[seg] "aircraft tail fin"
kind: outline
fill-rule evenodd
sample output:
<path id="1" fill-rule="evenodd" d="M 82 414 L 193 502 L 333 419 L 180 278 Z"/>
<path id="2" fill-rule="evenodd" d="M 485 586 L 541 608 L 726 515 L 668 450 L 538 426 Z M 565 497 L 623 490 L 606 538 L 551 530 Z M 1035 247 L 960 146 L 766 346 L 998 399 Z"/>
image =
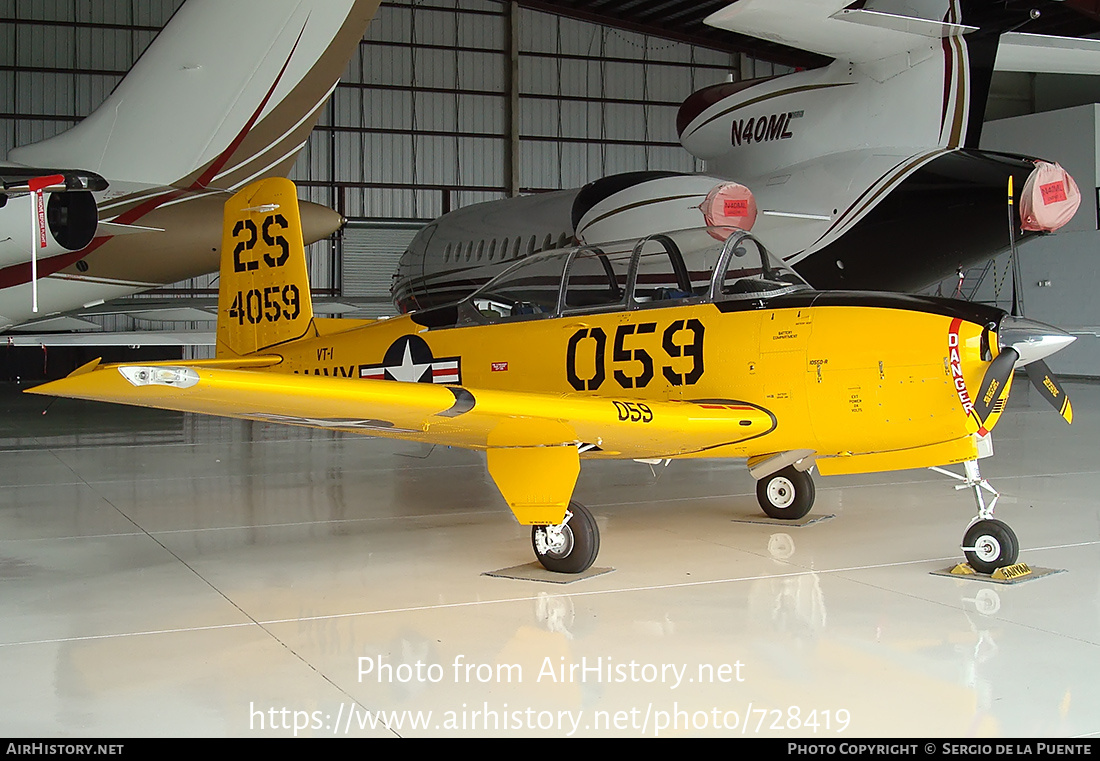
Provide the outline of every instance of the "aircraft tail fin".
<path id="1" fill-rule="evenodd" d="M 312 332 L 313 312 L 297 195 L 294 183 L 284 178 L 271 178 L 253 183 L 234 195 L 225 205 L 219 288 L 217 331 L 217 358 L 226 358 L 249 355 L 306 336 Z"/>
<path id="2" fill-rule="evenodd" d="M 70 130 L 49 139 L 10 151 L 9 160 L 25 165 L 76 167 L 97 172 L 110 180 L 197 190 L 207 187 L 235 190 L 260 177 L 286 175 L 379 6 L 379 0 L 266 0 L 261 4 L 222 0 L 187 0 L 99 108 Z"/>

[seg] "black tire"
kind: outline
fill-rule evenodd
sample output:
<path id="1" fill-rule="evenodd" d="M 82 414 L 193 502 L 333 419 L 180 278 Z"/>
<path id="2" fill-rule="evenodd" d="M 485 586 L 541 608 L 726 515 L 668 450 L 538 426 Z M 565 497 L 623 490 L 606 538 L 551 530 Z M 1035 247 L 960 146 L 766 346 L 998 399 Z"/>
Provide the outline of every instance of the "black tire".
<path id="1" fill-rule="evenodd" d="M 815 488 L 812 478 L 808 473 L 796 470 L 793 465 L 760 479 L 757 484 L 757 498 L 762 509 L 769 517 L 785 520 L 795 520 L 804 517 L 812 508 L 815 498 Z"/>
<path id="2" fill-rule="evenodd" d="M 546 569 L 554 572 L 576 574 L 587 570 L 594 562 L 598 554 L 600 542 L 598 529 L 595 519 L 585 506 L 578 502 L 570 501 L 568 509 L 572 515 L 562 528 L 562 542 L 560 547 L 548 549 L 545 553 L 539 553 L 539 539 L 540 533 L 545 536 L 547 529 L 541 525 L 532 528 L 532 545 L 537 559 Z"/>
<path id="3" fill-rule="evenodd" d="M 1001 521 L 992 519 L 978 521 L 968 528 L 963 539 L 964 554 L 969 565 L 980 573 L 989 574 L 999 568 L 1014 564 L 1018 558 L 1019 550 L 1018 540 L 1012 529 Z"/>

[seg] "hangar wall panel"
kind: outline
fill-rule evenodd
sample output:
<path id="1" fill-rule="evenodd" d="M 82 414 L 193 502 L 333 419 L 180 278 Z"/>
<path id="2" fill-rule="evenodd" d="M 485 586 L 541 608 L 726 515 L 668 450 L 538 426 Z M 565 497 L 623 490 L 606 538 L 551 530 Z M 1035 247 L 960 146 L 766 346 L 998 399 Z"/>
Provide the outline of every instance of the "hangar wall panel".
<path id="1" fill-rule="evenodd" d="M 390 281 L 384 272 L 391 276 L 396 271 L 399 258 L 420 228 L 415 226 L 386 228 L 357 226 L 345 229 L 343 240 L 344 244 L 343 251 L 342 292 L 344 296 L 371 299 L 385 305 L 390 301 L 389 287 Z M 390 309 L 384 313 L 392 314 L 394 310 Z"/>

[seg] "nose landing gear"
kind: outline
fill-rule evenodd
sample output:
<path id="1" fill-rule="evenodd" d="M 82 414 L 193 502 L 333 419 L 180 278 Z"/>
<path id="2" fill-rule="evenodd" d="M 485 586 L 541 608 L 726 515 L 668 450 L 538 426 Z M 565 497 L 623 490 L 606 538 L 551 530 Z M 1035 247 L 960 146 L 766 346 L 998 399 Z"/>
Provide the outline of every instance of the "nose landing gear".
<path id="1" fill-rule="evenodd" d="M 1000 494 L 981 476 L 977 460 L 963 462 L 965 475 L 960 475 L 938 467 L 930 468 L 934 471 L 964 482 L 954 489 L 972 489 L 979 513 L 966 530 L 961 547 L 968 564 L 979 573 L 990 574 L 999 568 L 1012 565 L 1017 561 L 1019 554 L 1018 538 L 1010 527 L 1002 521 L 994 519 L 994 510 Z M 984 502 L 983 490 L 993 495 L 989 505 Z"/>

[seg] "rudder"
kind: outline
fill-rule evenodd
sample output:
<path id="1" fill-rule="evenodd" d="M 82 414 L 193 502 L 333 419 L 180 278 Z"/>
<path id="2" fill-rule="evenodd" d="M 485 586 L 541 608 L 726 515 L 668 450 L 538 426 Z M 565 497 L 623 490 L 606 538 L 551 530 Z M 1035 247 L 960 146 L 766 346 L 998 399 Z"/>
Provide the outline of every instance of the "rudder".
<path id="1" fill-rule="evenodd" d="M 313 314 L 296 187 L 289 179 L 270 178 L 252 183 L 234 195 L 225 203 L 219 289 L 217 332 L 217 354 L 219 358 L 249 355 L 305 336 L 310 332 Z"/>

